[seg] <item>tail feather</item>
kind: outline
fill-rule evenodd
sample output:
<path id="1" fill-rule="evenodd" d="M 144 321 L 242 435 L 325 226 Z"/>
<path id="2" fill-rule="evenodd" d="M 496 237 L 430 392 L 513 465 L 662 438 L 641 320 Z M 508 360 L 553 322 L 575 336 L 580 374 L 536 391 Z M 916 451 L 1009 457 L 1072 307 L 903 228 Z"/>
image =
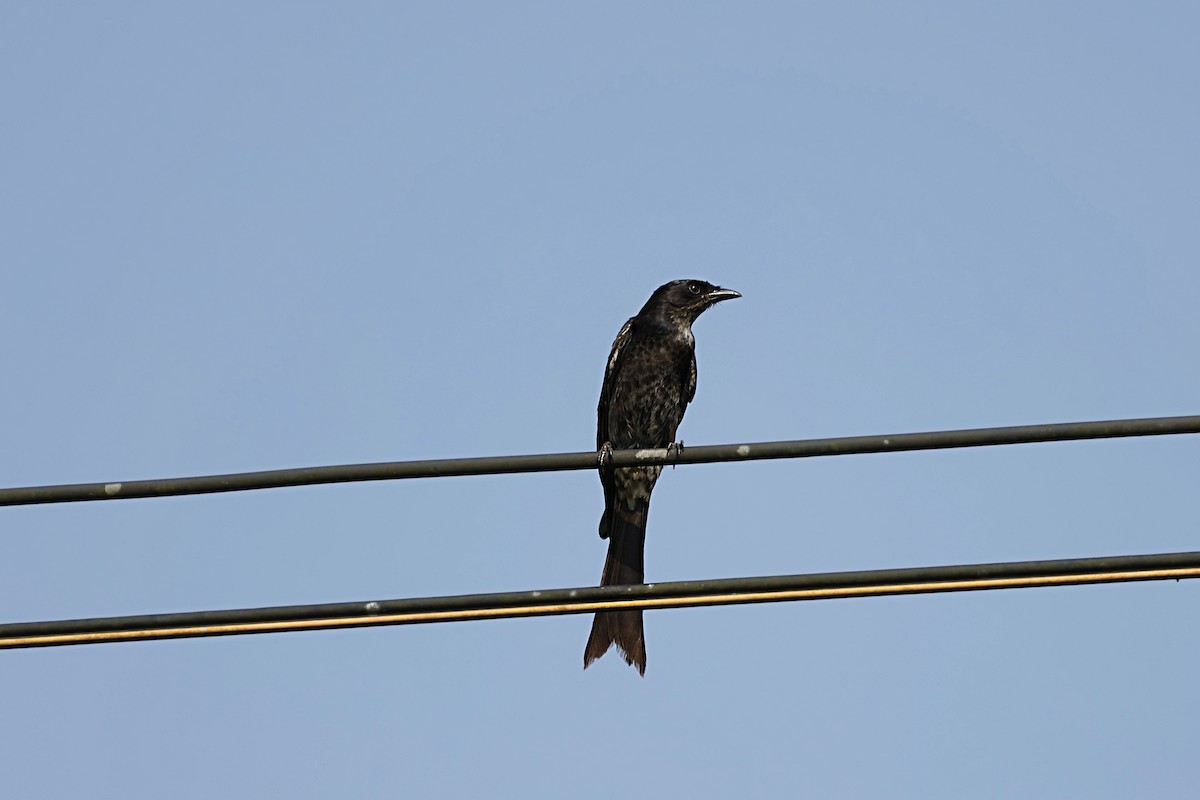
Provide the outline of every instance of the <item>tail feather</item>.
<path id="1" fill-rule="evenodd" d="M 613 507 L 606 515 L 609 519 L 608 538 L 610 543 L 600 585 L 627 585 L 644 583 L 644 548 L 648 502 L 632 511 Z M 584 668 L 602 656 L 615 644 L 622 654 L 627 664 L 634 665 L 644 676 L 646 659 L 642 611 L 638 610 L 606 611 L 596 613 L 584 656 Z"/>

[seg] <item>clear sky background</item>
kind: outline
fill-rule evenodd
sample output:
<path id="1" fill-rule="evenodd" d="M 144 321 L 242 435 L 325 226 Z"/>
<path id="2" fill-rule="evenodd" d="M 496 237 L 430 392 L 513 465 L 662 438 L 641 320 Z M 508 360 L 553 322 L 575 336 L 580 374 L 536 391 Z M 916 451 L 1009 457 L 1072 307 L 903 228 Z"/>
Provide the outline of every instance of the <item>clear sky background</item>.
<path id="1" fill-rule="evenodd" d="M 8 3 L 0 11 L 1 486 L 121 480 L 326 464 L 591 449 L 604 362 L 617 329 L 664 280 L 697 276 L 744 292 L 697 322 L 699 390 L 680 433 L 692 445 L 1199 413 L 1200 181 L 1200 14 L 1193 3 L 206 3 Z M 1186 792 L 1199 781 L 1200 583 L 1173 582 L 651 612 L 646 617 L 649 663 L 644 680 L 612 654 L 583 672 L 587 616 L 0 652 L 0 795 L 13 798 L 834 796 L 889 797 L 1124 797 Z M 331 486 L 200 497 L 0 509 L 0 620 L 17 621 L 594 585 L 604 560 L 597 476 L 580 472 Z M 652 581 L 1197 550 L 1197 439 L 1178 437 L 676 468 L 663 474 L 650 517 L 646 576 Z"/>

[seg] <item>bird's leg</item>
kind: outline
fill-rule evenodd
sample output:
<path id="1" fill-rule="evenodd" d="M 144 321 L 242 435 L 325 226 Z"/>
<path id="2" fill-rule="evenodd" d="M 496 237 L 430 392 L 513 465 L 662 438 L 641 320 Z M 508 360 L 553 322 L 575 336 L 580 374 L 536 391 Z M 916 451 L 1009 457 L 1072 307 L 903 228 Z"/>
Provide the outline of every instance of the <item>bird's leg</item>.
<path id="1" fill-rule="evenodd" d="M 671 465 L 673 470 L 674 469 L 678 461 L 679 456 L 683 453 L 684 447 L 684 443 L 681 439 L 678 443 L 674 442 L 668 444 L 667 448 L 667 457 L 673 460 Z"/>
<path id="2" fill-rule="evenodd" d="M 602 444 L 597 453 L 597 457 L 598 467 L 601 472 L 606 472 L 610 469 L 613 453 L 612 443 L 607 441 Z"/>

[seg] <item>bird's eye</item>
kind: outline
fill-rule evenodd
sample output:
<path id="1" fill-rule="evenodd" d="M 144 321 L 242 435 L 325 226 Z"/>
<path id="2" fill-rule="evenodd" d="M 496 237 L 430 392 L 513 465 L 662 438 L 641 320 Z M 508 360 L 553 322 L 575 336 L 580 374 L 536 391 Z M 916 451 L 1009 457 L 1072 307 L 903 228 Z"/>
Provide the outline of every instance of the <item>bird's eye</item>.
<path id="1" fill-rule="evenodd" d="M 699 284 L 695 282 L 690 282 L 687 287 L 689 292 L 694 295 L 698 295 L 700 292 L 700 288 Z"/>

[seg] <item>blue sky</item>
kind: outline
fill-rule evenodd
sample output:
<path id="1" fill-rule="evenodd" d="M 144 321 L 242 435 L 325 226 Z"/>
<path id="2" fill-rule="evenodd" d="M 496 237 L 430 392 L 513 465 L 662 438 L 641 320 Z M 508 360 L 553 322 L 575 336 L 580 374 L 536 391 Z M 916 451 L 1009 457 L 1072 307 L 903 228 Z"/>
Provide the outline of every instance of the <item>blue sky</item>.
<path id="1" fill-rule="evenodd" d="M 1199 110 L 1195 7 L 1182 3 L 361 4 L 8 4 L 0 14 L 0 257 L 4 266 L 0 486 L 102 481 L 414 458 L 573 451 L 591 448 L 604 361 L 616 330 L 664 280 L 697 276 L 744 292 L 697 322 L 699 389 L 680 436 L 702 444 L 1197 413 Z M 585 616 L 6 652 L 0 655 L 0 791 L 9 797 L 450 796 L 778 795 L 1123 797 L 1179 791 L 1197 784 L 1196 584 L 1177 582 L 649 612 L 645 680 L 611 655 L 582 672 Z M 603 563 L 596 475 L 563 473 L 318 487 L 218 496 L 0 509 L 0 620 L 15 621 L 592 585 Z M 663 475 L 650 518 L 646 577 L 663 580 L 1196 550 L 1196 440 L 1181 437 L 678 468 Z"/>

